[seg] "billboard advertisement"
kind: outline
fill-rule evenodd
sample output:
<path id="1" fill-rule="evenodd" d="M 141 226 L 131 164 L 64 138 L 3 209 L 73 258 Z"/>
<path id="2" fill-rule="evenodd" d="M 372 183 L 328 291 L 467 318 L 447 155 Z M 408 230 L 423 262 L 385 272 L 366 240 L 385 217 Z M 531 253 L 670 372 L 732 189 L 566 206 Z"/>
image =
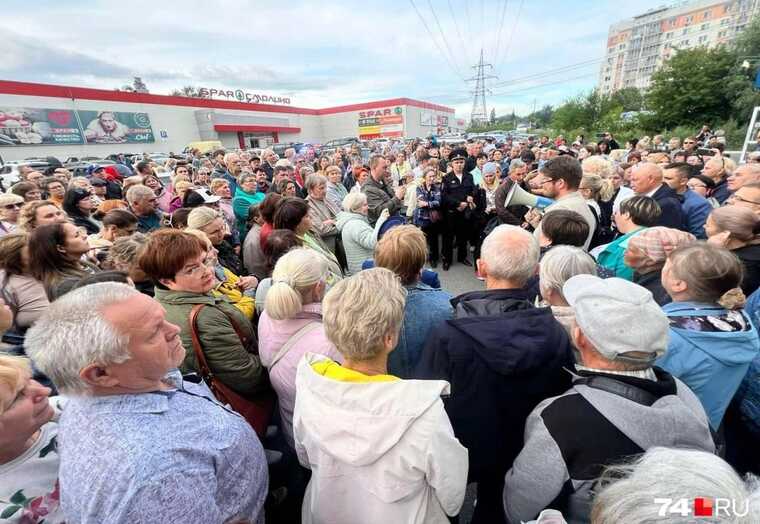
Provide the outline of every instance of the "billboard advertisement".
<path id="1" fill-rule="evenodd" d="M 384 138 L 401 137 L 404 135 L 403 114 L 403 109 L 400 105 L 393 108 L 373 109 L 359 112 L 358 125 L 358 135 L 360 140 L 370 140 L 378 138 Z"/>
<path id="2" fill-rule="evenodd" d="M 110 111 L 78 111 L 79 117 L 87 143 L 107 144 L 116 143 L 154 143 L 155 139 L 151 126 L 150 118 L 147 113 L 118 112 Z"/>
<path id="3" fill-rule="evenodd" d="M 40 108 L 0 107 L 0 146 L 55 145 L 80 144 L 84 143 L 82 131 L 74 111 L 57 109 Z"/>
<path id="4" fill-rule="evenodd" d="M 155 141 L 148 113 L 100 111 L 78 111 L 63 109 L 14 107 L 0 107 L 0 146 L 57 145 L 82 144 L 151 143 Z"/>

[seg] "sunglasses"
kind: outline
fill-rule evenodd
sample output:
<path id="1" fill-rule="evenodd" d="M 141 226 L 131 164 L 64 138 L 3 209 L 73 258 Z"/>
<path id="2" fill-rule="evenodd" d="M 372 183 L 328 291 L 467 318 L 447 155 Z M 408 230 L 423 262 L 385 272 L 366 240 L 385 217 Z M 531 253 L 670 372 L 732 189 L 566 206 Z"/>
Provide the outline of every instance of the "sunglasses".
<path id="1" fill-rule="evenodd" d="M 4 209 L 9 210 L 15 209 L 13 208 L 20 209 L 23 205 L 23 203 L 16 203 L 14 204 L 9 204 L 4 206 Z"/>

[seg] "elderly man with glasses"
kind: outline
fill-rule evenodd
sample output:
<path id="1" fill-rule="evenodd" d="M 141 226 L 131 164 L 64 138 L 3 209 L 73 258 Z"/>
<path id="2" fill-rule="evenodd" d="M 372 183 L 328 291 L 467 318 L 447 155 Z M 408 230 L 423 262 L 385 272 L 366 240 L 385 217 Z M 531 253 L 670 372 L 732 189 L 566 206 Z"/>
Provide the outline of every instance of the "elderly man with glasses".
<path id="1" fill-rule="evenodd" d="M 732 193 L 734 193 L 742 187 L 750 183 L 756 182 L 760 182 L 760 164 L 745 164 L 738 167 L 727 179 L 727 184 L 728 190 Z"/>
<path id="2" fill-rule="evenodd" d="M 167 321 L 162 305 L 125 284 L 108 282 L 91 285 L 68 293 L 54 302 L 27 333 L 25 347 L 34 364 L 69 398 L 59 424 L 58 443 L 61 458 L 59 474 L 61 506 L 68 522 L 251 522 L 263 522 L 263 507 L 268 488 L 267 464 L 261 443 L 246 420 L 216 400 L 204 384 L 185 381 L 177 369 L 185 357 L 179 327 Z"/>
<path id="3" fill-rule="evenodd" d="M 743 186 L 730 196 L 725 205 L 733 205 L 747 207 L 760 216 L 760 182 L 752 182 Z"/>

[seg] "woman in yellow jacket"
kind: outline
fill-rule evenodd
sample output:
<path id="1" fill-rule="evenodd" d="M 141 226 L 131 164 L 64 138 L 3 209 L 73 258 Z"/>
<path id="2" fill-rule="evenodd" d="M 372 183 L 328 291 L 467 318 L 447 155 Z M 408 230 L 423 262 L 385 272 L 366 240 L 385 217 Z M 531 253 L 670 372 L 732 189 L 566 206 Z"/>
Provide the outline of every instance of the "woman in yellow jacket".
<path id="1" fill-rule="evenodd" d="M 255 298 L 247 293 L 255 293 L 255 286 L 250 286 L 248 280 L 253 279 L 258 283 L 256 277 L 241 277 L 217 263 L 214 266 L 215 277 L 217 282 L 212 291 L 215 296 L 224 296 L 240 311 L 250 320 L 253 320 L 255 312 Z M 195 235 L 206 243 L 210 257 L 217 252 L 206 235 L 201 230 L 186 229 L 185 232 Z M 252 291 L 245 291 L 246 286 Z"/>

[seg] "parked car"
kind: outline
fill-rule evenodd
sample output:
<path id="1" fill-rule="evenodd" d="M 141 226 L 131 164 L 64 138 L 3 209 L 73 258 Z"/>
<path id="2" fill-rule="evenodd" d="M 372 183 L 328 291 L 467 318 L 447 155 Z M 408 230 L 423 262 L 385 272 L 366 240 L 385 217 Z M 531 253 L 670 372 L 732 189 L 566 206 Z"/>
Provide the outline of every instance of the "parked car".
<path id="1" fill-rule="evenodd" d="M 0 179 L 5 190 L 9 189 L 14 184 L 20 181 L 19 167 L 23 165 L 28 165 L 33 169 L 42 172 L 49 168 L 51 165 L 48 161 L 34 159 L 36 160 L 10 161 L 5 163 L 0 169 Z"/>
<path id="2" fill-rule="evenodd" d="M 334 152 L 337 148 L 341 147 L 350 146 L 354 144 L 360 144 L 360 139 L 353 137 L 347 137 L 343 138 L 331 140 L 323 144 L 320 151 L 320 154 L 328 154 Z"/>

